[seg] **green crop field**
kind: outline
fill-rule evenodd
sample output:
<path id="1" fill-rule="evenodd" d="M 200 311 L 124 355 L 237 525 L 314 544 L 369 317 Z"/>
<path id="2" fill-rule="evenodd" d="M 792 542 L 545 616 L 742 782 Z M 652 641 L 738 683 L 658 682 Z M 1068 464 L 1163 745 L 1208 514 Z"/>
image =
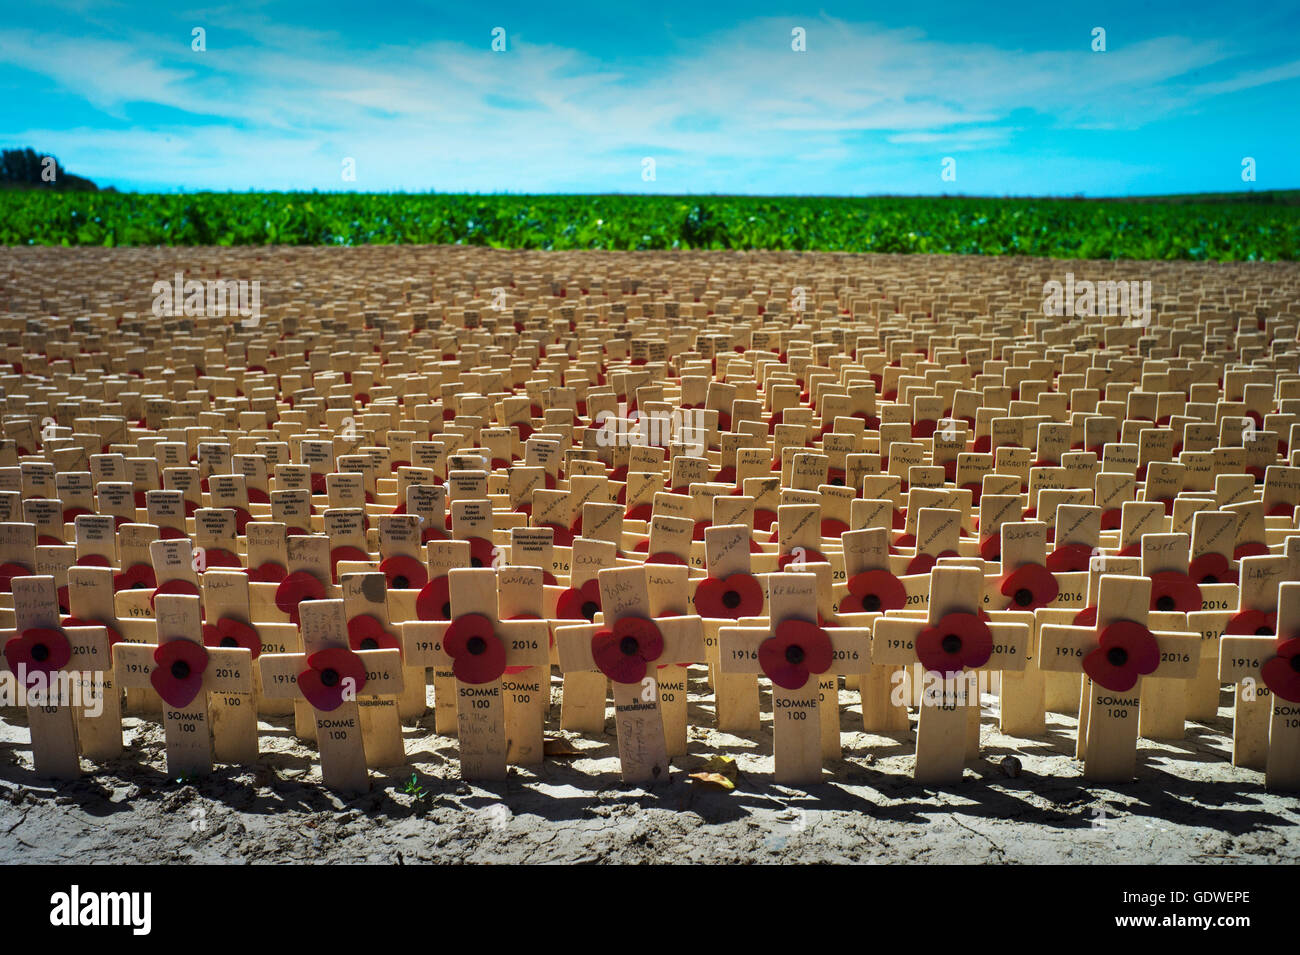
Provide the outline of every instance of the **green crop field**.
<path id="1" fill-rule="evenodd" d="M 1300 191 L 1111 200 L 979 198 L 843 198 L 700 196 L 368 194 L 354 193 L 221 193 L 141 194 L 106 192 L 56 192 L 37 189 L 0 191 L 0 245 L 253 245 L 464 244 L 523 249 L 748 249 L 902 253 L 943 253 L 1100 258 L 1212 260 L 1295 260 L 1300 257 Z"/>

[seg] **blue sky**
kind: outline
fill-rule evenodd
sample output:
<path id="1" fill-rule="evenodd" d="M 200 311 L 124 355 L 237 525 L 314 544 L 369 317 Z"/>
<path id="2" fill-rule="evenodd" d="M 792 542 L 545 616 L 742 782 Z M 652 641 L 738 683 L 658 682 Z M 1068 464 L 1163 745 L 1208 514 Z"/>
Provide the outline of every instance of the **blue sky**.
<path id="1" fill-rule="evenodd" d="M 1299 187 L 1300 180 L 1300 5 L 1178 2 L 958 4 L 949 2 L 807 5 L 795 3 L 462 3 L 246 0 L 221 6 L 102 0 L 5 0 L 0 20 L 0 143 L 52 153 L 71 171 L 126 190 L 265 189 L 824 194 L 1116 195 Z M 1242 182 L 1242 158 L 1255 159 L 1257 181 Z M 1092 51 L 1094 27 L 1106 29 L 1106 52 Z M 493 28 L 505 29 L 506 52 L 491 50 Z M 206 30 L 206 51 L 191 49 L 194 27 Z M 805 31 L 806 52 L 791 50 L 793 29 Z M 941 179 L 945 158 L 954 159 L 955 181 Z M 343 180 L 344 158 L 355 160 L 355 181 Z"/>

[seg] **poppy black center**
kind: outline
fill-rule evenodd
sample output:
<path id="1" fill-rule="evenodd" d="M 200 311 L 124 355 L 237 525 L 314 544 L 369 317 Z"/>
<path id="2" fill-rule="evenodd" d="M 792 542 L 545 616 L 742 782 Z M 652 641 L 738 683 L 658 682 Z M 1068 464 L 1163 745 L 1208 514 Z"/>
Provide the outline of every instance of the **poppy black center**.
<path id="1" fill-rule="evenodd" d="M 948 654 L 956 654 L 962 649 L 962 640 L 960 636 L 956 634 L 948 634 L 942 639 L 941 646 L 944 652 Z"/>
<path id="2" fill-rule="evenodd" d="M 451 613 L 451 606 L 449 601 L 442 606 L 442 616 L 446 619 L 450 619 Z"/>
<path id="3" fill-rule="evenodd" d="M 1255 635 L 1260 636 L 1274 636 L 1275 632 L 1271 627 L 1265 626 L 1261 626 L 1255 630 Z"/>
<path id="4" fill-rule="evenodd" d="M 409 578 L 403 575 L 396 575 L 393 579 L 393 586 L 397 589 L 408 589 L 410 586 Z"/>
<path id="5" fill-rule="evenodd" d="M 1202 578 L 1201 583 L 1208 584 L 1215 584 L 1220 583 L 1218 579 L 1215 575 L 1211 574 L 1207 574 Z"/>
<path id="6" fill-rule="evenodd" d="M 178 660 L 173 663 L 170 668 L 171 675 L 178 680 L 183 680 L 189 677 L 191 673 L 190 665 L 187 662 Z"/>
<path id="7" fill-rule="evenodd" d="M 735 609 L 741 604 L 741 598 L 738 592 L 733 590 L 729 590 L 724 593 L 722 597 L 722 602 L 725 607 L 729 609 Z"/>
<path id="8" fill-rule="evenodd" d="M 631 656 L 639 651 L 639 644 L 636 637 L 628 636 L 621 639 L 620 644 L 620 650 L 623 654 Z"/>
<path id="9" fill-rule="evenodd" d="M 829 483 L 833 486 L 844 486 L 844 479 L 842 478 L 836 477 L 831 479 Z"/>
<path id="10" fill-rule="evenodd" d="M 480 568 L 484 566 L 480 558 L 473 557 L 472 556 L 471 561 L 471 566 L 475 568 Z"/>
<path id="11" fill-rule="evenodd" d="M 1176 605 L 1173 597 L 1167 594 L 1159 597 L 1156 602 L 1156 610 L 1163 612 L 1169 612 L 1174 610 Z"/>
<path id="12" fill-rule="evenodd" d="M 466 649 L 470 654 L 475 656 L 483 654 L 487 648 L 487 643 L 485 639 L 479 636 L 475 636 L 468 639 L 466 645 Z"/>
<path id="13" fill-rule="evenodd" d="M 879 612 L 882 606 L 880 598 L 874 594 L 868 594 L 863 598 L 862 603 L 864 611 L 870 613 Z"/>
<path id="14" fill-rule="evenodd" d="M 37 662 L 43 662 L 49 658 L 50 654 L 49 648 L 44 644 L 35 644 L 32 648 L 31 653 L 32 659 Z"/>
<path id="15" fill-rule="evenodd" d="M 367 637 L 362 639 L 360 646 L 360 650 L 374 650 L 380 648 L 378 643 L 373 637 Z"/>
<path id="16" fill-rule="evenodd" d="M 148 585 L 142 582 L 139 582 L 132 585 L 131 589 L 135 590 L 142 589 L 148 589 Z"/>
<path id="17" fill-rule="evenodd" d="M 1033 594 L 1028 588 L 1019 588 L 1014 595 L 1014 600 L 1017 605 L 1023 607 L 1029 606 L 1033 601 Z"/>
<path id="18" fill-rule="evenodd" d="M 321 672 L 320 680 L 323 686 L 332 687 L 338 684 L 340 680 L 338 672 L 334 669 L 330 668 Z"/>
<path id="19" fill-rule="evenodd" d="M 791 645 L 786 648 L 785 658 L 789 664 L 796 665 L 802 663 L 805 658 L 805 653 L 802 647 L 795 645 Z"/>
<path id="20" fill-rule="evenodd" d="M 1113 647 L 1107 651 L 1107 660 L 1112 666 L 1119 667 L 1124 666 L 1128 659 L 1128 653 L 1123 647 Z"/>
<path id="21" fill-rule="evenodd" d="M 238 647 L 237 641 L 232 637 L 227 636 L 222 638 L 219 645 L 224 648 L 234 648 Z"/>
<path id="22" fill-rule="evenodd" d="M 594 616 L 599 612 L 600 608 L 596 602 L 592 601 L 587 601 L 582 604 L 581 611 L 582 615 L 589 621 L 594 620 Z"/>
<path id="23" fill-rule="evenodd" d="M 1290 664 L 1293 671 L 1300 673 L 1300 654 L 1290 657 Z"/>

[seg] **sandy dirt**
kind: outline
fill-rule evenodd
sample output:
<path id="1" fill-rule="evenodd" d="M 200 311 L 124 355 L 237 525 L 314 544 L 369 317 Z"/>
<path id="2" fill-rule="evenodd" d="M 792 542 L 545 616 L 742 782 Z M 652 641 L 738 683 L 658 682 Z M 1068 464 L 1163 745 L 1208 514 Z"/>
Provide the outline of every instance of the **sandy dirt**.
<path id="1" fill-rule="evenodd" d="M 1265 792 L 1261 773 L 1232 767 L 1228 693 L 1213 725 L 1189 724 L 1185 741 L 1140 744 L 1138 779 L 1129 785 L 1101 786 L 1085 783 L 1073 757 L 1074 719 L 1050 714 L 1048 736 L 1035 740 L 1005 738 L 996 729 L 996 698 L 986 697 L 981 758 L 959 783 L 937 789 L 910 780 L 914 733 L 894 738 L 862 733 L 856 691 L 840 692 L 845 759 L 828 762 L 823 783 L 806 791 L 772 784 L 770 721 L 753 737 L 713 732 L 711 703 L 700 671 L 692 686 L 691 755 L 675 760 L 671 779 L 648 790 L 621 783 L 614 736 L 582 737 L 558 731 L 558 679 L 548 736 L 568 740 L 578 757 L 550 758 L 534 769 L 514 768 L 504 785 L 472 785 L 459 780 L 456 740 L 432 734 L 432 714 L 405 731 L 409 766 L 374 773 L 371 793 L 347 800 L 322 789 L 314 751 L 293 739 L 287 720 L 262 722 L 263 757 L 255 768 L 220 768 L 210 777 L 190 781 L 167 778 L 160 725 L 146 718 L 126 717 L 127 755 L 73 784 L 53 786 L 33 775 L 24 713 L 7 709 L 0 722 L 0 862 L 224 862 L 513 863 L 679 862 L 1184 863 L 1292 863 L 1300 858 L 1300 799 Z M 735 791 L 726 792 L 689 780 L 713 752 L 735 757 L 739 771 Z M 1002 762 L 1012 755 L 1021 763 L 1018 776 Z"/>

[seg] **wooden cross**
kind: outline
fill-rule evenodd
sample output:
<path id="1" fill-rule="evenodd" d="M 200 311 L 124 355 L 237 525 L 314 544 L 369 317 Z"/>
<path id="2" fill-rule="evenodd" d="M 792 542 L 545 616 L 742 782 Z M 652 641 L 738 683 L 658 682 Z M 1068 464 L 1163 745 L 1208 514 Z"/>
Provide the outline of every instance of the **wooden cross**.
<path id="1" fill-rule="evenodd" d="M 1286 581 L 1278 586 L 1276 634 L 1240 635 L 1224 635 L 1220 640 L 1220 680 L 1238 685 L 1238 700 L 1251 690 L 1272 704 L 1265 743 L 1266 755 L 1264 762 L 1265 784 L 1269 790 L 1286 791 L 1300 790 L 1300 582 Z"/>
<path id="2" fill-rule="evenodd" d="M 343 599 L 306 600 L 297 605 L 304 653 L 264 654 L 259 658 L 263 689 L 268 696 L 306 699 L 314 713 L 314 729 L 320 755 L 323 780 L 328 787 L 343 791 L 361 792 L 368 789 L 367 755 L 359 704 L 360 697 L 389 696 L 402 692 L 402 659 L 399 650 L 385 649 L 354 651 L 350 648 Z"/>
<path id="3" fill-rule="evenodd" d="M 452 669 L 455 677 L 458 732 L 462 778 L 492 780 L 506 779 L 509 744 L 502 677 L 507 666 L 549 667 L 549 626 L 541 619 L 501 620 L 498 594 L 521 587 L 541 588 L 541 569 L 531 567 L 457 568 L 449 570 L 452 621 L 407 621 L 400 626 L 408 664 Z M 525 746 L 530 750 L 541 746 L 541 740 L 530 739 Z M 518 602 L 513 596 L 505 602 L 509 607 Z"/>
<path id="4" fill-rule="evenodd" d="M 705 658 L 703 625 L 698 615 L 651 619 L 649 568 L 643 566 L 601 570 L 598 575 L 604 624 L 555 628 L 561 672 L 601 671 L 612 681 L 617 732 L 623 779 L 628 782 L 645 783 L 666 779 L 669 762 L 656 668 L 662 664 L 703 662 Z"/>
<path id="5" fill-rule="evenodd" d="M 930 601 L 924 621 L 890 612 L 874 621 L 871 656 L 874 662 L 909 665 L 919 662 L 925 671 L 917 729 L 915 780 L 931 784 L 961 780 L 966 760 L 978 755 L 980 698 L 979 685 L 981 673 L 991 670 L 1017 670 L 1023 668 L 1029 649 L 1031 626 L 1025 613 L 1004 611 L 986 621 L 980 615 L 984 578 L 978 567 L 940 565 L 930 571 Z"/>
<path id="6" fill-rule="evenodd" d="M 764 615 L 766 598 L 762 583 L 751 571 L 750 549 L 751 531 L 747 523 L 709 527 L 705 532 L 707 577 L 695 583 L 694 610 L 702 619 L 705 635 L 706 652 L 711 669 L 715 696 L 715 718 L 718 729 L 729 732 L 757 732 L 760 724 L 758 681 L 752 674 L 724 671 L 721 665 L 720 629 L 746 617 L 756 617 Z"/>
<path id="7" fill-rule="evenodd" d="M 889 538 L 892 532 L 888 527 L 871 527 L 845 533 L 842 537 L 845 584 L 845 592 L 838 602 L 838 615 L 849 625 L 871 627 L 876 616 L 891 610 L 907 609 L 907 595 L 904 582 L 889 571 Z M 863 727 L 868 732 L 898 733 L 908 731 L 909 725 L 906 706 L 896 705 L 892 697 L 901 670 L 896 666 L 883 666 L 869 659 L 869 667 L 861 672 L 859 682 Z"/>
<path id="8" fill-rule="evenodd" d="M 766 627 L 723 627 L 720 631 L 721 671 L 763 674 L 773 681 L 774 780 L 782 784 L 805 785 L 821 781 L 823 761 L 819 700 L 821 693 L 818 677 L 824 674 L 859 674 L 871 662 L 870 629 L 859 627 L 822 627 L 818 625 L 818 578 L 815 573 L 780 573 L 766 576 L 770 624 Z"/>
<path id="9" fill-rule="evenodd" d="M 74 779 L 80 774 L 79 753 L 93 760 L 113 759 L 122 753 L 122 737 L 118 693 L 113 677 L 109 639 L 102 625 L 64 626 L 60 623 L 54 577 L 44 575 L 15 577 L 12 582 L 14 630 L 0 632 L 7 669 L 14 675 L 13 686 L 24 694 L 36 774 L 53 779 Z"/>
<path id="10" fill-rule="evenodd" d="M 210 721 L 209 693 L 251 694 L 253 685 L 251 653 L 244 647 L 203 647 L 200 597 L 183 594 L 161 594 L 155 598 L 154 613 L 157 629 L 157 645 L 120 643 L 113 648 L 114 663 L 119 685 L 129 688 L 152 689 L 162 701 L 162 714 L 169 775 L 184 776 L 209 773 L 213 764 L 213 733 L 225 731 Z M 222 743 L 224 752 L 240 751 L 238 744 Z"/>
<path id="11" fill-rule="evenodd" d="M 1177 627 L 1181 615 L 1150 611 L 1152 584 L 1150 578 L 1107 575 L 1100 577 L 1096 627 L 1044 625 L 1040 633 L 1040 662 L 1043 669 L 1084 673 L 1078 732 L 1078 752 L 1084 762 L 1084 778 L 1097 781 L 1127 781 L 1135 775 L 1142 677 L 1186 680 L 1195 675 L 1200 656 L 1199 635 L 1176 630 L 1149 630 L 1163 622 Z"/>

